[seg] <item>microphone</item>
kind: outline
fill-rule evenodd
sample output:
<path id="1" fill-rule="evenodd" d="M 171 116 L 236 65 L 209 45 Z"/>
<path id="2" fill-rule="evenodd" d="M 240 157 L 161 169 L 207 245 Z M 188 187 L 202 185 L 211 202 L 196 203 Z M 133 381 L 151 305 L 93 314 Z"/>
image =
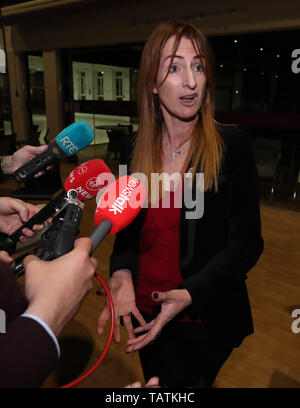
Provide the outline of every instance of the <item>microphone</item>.
<path id="1" fill-rule="evenodd" d="M 99 224 L 90 237 L 92 241 L 92 244 L 91 255 L 104 238 L 107 233 L 114 234 L 129 225 L 138 214 L 147 196 L 146 190 L 143 184 L 138 180 L 131 176 L 124 176 L 119 179 L 109 185 L 109 186 L 102 196 L 95 213 L 95 223 Z M 44 233 L 46 242 L 44 246 L 38 250 L 37 256 L 41 259 L 48 260 L 54 259 L 68 252 L 73 249 L 75 237 L 76 237 L 83 207 L 80 201 L 70 196 L 70 192 L 74 192 L 74 190 L 69 190 L 67 194 L 68 196 L 68 203 L 64 211 L 64 215 L 56 218 L 52 226 Z M 27 253 L 16 260 L 16 264 L 12 269 L 13 274 L 18 277 L 24 272 L 23 260 Z"/>
<path id="2" fill-rule="evenodd" d="M 16 181 L 21 182 L 21 181 L 25 182 L 40 171 L 46 169 L 51 164 L 52 164 L 58 160 L 75 154 L 91 143 L 94 138 L 94 133 L 90 126 L 85 121 L 79 121 L 70 125 L 57 135 L 55 139 L 49 143 L 47 150 L 16 170 L 13 175 Z"/>
<path id="3" fill-rule="evenodd" d="M 115 234 L 129 225 L 138 214 L 140 211 L 147 197 L 147 192 L 145 186 L 137 179 L 131 176 L 125 175 L 117 180 L 109 186 L 100 199 L 95 214 L 95 223 L 97 227 L 90 237 L 92 241 L 92 248 L 91 252 L 92 254 L 108 233 Z"/>
<path id="4" fill-rule="evenodd" d="M 51 201 L 13 233 L 5 238 L 0 244 L 0 249 L 7 251 L 10 255 L 14 253 L 20 236 L 22 235 L 23 228 L 27 228 L 32 229 L 33 226 L 37 224 L 41 224 L 56 212 L 56 215 L 64 208 L 70 196 L 83 202 L 96 196 L 100 188 L 101 189 L 105 189 L 115 178 L 106 164 L 100 159 L 94 159 L 82 164 L 73 170 L 67 178 L 64 184 L 65 191 L 59 194 L 55 199 Z"/>
<path id="5" fill-rule="evenodd" d="M 76 190 L 77 194 L 77 198 L 81 201 L 87 200 L 97 196 L 100 192 L 104 192 L 104 191 L 115 179 L 115 178 L 111 171 L 104 161 L 100 159 L 93 159 L 86 162 L 75 168 L 69 175 L 64 184 L 65 190 L 67 191 L 72 190 Z"/>

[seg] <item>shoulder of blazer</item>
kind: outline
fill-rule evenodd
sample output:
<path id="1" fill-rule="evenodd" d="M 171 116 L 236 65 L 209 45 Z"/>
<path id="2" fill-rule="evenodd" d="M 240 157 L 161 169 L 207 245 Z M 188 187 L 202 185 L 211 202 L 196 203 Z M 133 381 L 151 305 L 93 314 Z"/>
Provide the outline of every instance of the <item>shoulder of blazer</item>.
<path id="1" fill-rule="evenodd" d="M 222 178 L 227 173 L 232 174 L 235 170 L 241 163 L 246 153 L 252 152 L 251 141 L 249 134 L 242 130 L 236 125 L 221 125 L 219 128 L 220 134 L 224 143 L 224 149 L 221 167 L 220 177 Z"/>

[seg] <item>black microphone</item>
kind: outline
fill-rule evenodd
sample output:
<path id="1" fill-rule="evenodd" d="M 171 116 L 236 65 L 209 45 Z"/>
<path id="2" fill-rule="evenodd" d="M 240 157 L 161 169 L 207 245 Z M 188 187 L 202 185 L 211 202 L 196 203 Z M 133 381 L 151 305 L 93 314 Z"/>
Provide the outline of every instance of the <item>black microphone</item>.
<path id="1" fill-rule="evenodd" d="M 75 154 L 90 144 L 94 137 L 93 131 L 87 123 L 83 121 L 79 121 L 70 125 L 57 135 L 55 139 L 49 143 L 47 150 L 16 170 L 13 175 L 16 181 L 20 182 L 24 182 L 31 178 L 40 171 L 45 170 L 50 165 L 58 160 Z"/>

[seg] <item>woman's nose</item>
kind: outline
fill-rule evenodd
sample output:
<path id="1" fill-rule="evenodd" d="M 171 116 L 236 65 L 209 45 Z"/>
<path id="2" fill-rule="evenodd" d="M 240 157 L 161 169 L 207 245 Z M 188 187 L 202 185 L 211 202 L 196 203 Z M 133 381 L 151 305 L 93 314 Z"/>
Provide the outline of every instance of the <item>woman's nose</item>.
<path id="1" fill-rule="evenodd" d="M 184 74 L 183 83 L 184 87 L 189 87 L 187 88 L 194 89 L 196 86 L 196 82 L 194 72 L 192 69 L 187 69 Z"/>

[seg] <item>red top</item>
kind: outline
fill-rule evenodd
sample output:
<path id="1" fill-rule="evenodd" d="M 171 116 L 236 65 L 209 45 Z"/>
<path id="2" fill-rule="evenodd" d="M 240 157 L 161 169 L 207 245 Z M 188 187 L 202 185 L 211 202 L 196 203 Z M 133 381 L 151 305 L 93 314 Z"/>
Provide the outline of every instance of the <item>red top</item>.
<path id="1" fill-rule="evenodd" d="M 174 192 L 168 192 L 170 199 L 170 208 L 162 208 L 162 199 L 159 203 L 159 208 L 147 208 L 144 224 L 141 229 L 140 250 L 140 265 L 136 293 L 136 303 L 138 308 L 148 314 L 156 314 L 160 311 L 161 307 L 160 303 L 153 301 L 151 295 L 153 291 L 158 291 L 162 292 L 177 289 L 178 285 L 183 281 L 180 271 L 179 262 L 179 240 L 180 218 L 180 208 L 174 208 Z M 186 321 L 192 321 L 187 316 L 180 319 Z"/>

